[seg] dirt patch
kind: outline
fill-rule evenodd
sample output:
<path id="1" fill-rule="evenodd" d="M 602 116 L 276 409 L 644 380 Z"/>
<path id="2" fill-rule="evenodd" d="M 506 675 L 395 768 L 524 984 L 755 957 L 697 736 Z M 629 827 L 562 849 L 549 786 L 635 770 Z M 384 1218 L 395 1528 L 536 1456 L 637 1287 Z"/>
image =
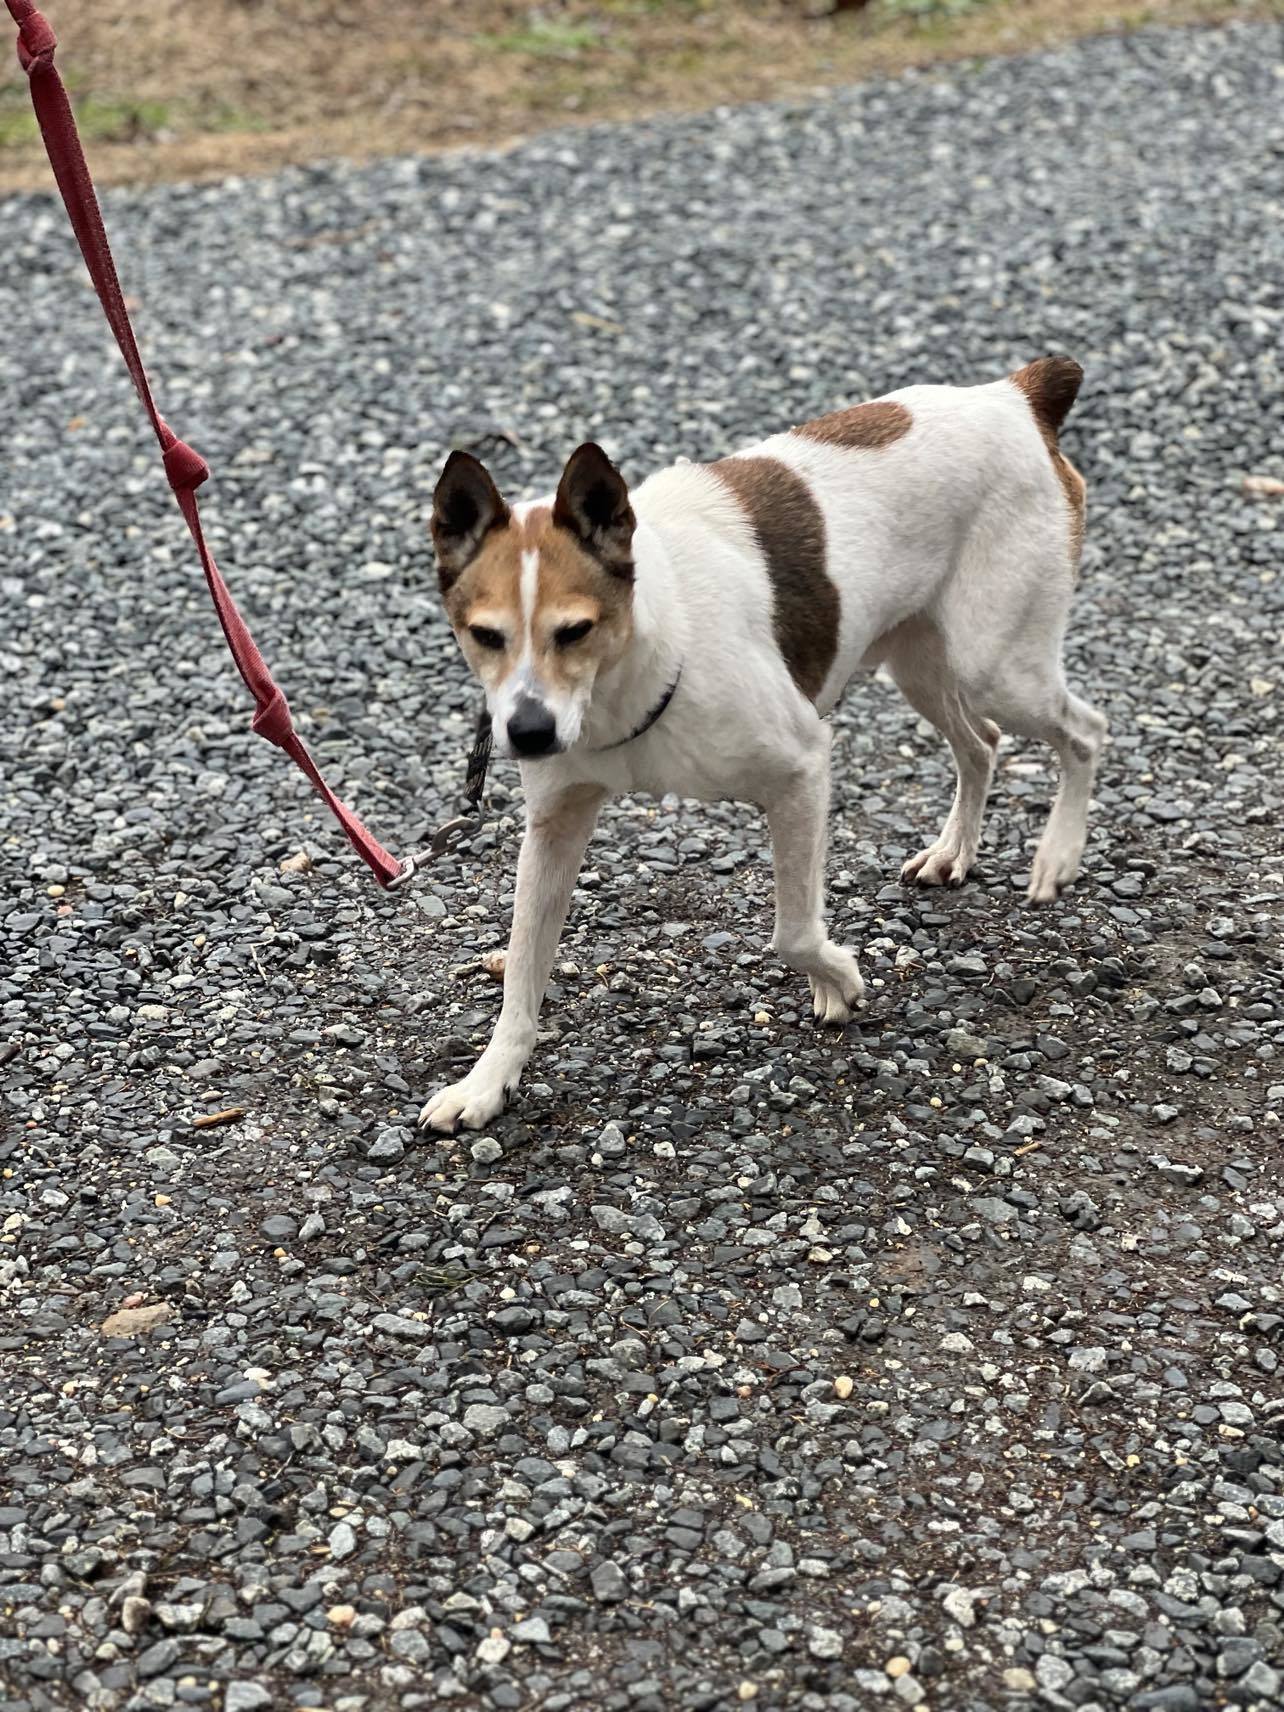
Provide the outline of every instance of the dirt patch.
<path id="1" fill-rule="evenodd" d="M 1284 17 L 1284 0 L 1080 0 L 873 0 L 862 8 L 816 17 L 832 0 L 576 0 L 536 7 L 504 1 L 356 0 L 210 0 L 199 8 L 169 0 L 140 9 L 116 0 L 50 0 L 46 11 L 60 38 L 59 60 L 100 182 L 120 184 L 252 174 L 327 157 L 366 158 L 509 140 L 554 125 L 789 96 L 938 61 L 1029 50 L 1087 35 L 1154 24 L 1208 24 L 1236 17 Z M 21 74 L 12 60 L 0 86 L 0 190 L 45 189 L 50 180 Z"/>

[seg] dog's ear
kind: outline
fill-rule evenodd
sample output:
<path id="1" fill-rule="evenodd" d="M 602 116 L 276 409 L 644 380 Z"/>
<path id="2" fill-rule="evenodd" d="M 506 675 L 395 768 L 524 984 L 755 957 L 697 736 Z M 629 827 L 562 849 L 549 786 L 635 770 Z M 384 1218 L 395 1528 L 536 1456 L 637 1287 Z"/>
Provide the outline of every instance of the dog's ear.
<path id="1" fill-rule="evenodd" d="M 619 472 L 599 446 L 591 442 L 580 445 L 567 462 L 556 494 L 553 511 L 553 522 L 570 531 L 609 573 L 630 580 L 633 575 L 632 540 L 636 523 L 626 485 Z"/>
<path id="2" fill-rule="evenodd" d="M 470 454 L 456 449 L 448 458 L 434 491 L 431 527 L 442 591 L 447 591 L 477 553 L 488 531 L 508 524 L 510 511 L 484 466 Z"/>

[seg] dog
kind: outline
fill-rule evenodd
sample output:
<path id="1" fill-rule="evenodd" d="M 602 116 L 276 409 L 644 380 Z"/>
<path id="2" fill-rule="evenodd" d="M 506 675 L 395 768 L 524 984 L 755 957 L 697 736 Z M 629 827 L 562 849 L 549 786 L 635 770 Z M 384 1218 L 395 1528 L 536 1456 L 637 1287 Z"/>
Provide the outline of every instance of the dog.
<path id="1" fill-rule="evenodd" d="M 630 490 L 601 447 L 587 442 L 570 456 L 553 498 L 509 506 L 475 457 L 453 451 L 435 488 L 431 528 L 445 609 L 468 664 L 484 687 L 498 753 L 519 760 L 527 807 L 500 1016 L 491 1041 L 469 1074 L 425 1103 L 419 1124 L 446 1133 L 488 1125 L 514 1090 L 535 1044 L 539 1010 L 581 861 L 604 799 L 622 791 L 750 801 L 765 809 L 774 857 L 775 917 L 771 949 L 810 982 L 815 1016 L 824 1024 L 846 1024 L 864 992 L 855 954 L 830 940 L 823 919 L 832 711 L 854 673 L 884 667 L 912 706 L 949 742 L 958 769 L 954 801 L 938 839 L 903 865 L 902 879 L 924 886 L 961 885 L 974 863 L 1001 729 L 1049 743 L 1060 761 L 1060 784 L 1032 864 L 1028 898 L 1045 903 L 1077 877 L 1106 719 L 1065 685 L 1061 651 L 1083 538 L 1086 485 L 1057 443 L 1084 372 L 1072 358 L 1051 355 L 995 382 L 972 387 L 918 385 L 812 420 L 711 464 L 678 463 Z"/>

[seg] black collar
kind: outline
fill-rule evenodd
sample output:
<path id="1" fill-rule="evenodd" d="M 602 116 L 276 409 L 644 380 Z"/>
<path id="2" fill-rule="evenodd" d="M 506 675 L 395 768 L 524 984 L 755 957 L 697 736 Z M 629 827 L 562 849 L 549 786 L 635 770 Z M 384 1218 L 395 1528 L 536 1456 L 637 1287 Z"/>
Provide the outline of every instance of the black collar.
<path id="1" fill-rule="evenodd" d="M 391 882 L 394 887 L 409 879 L 419 863 L 448 851 L 466 835 L 477 830 L 481 820 L 483 795 L 492 748 L 492 721 L 484 700 L 478 718 L 474 741 L 467 760 L 464 813 L 436 830 L 429 850 L 404 862 L 400 875 Z M 658 703 L 629 735 L 595 752 L 606 752 L 625 745 L 642 736 L 658 722 L 676 693 L 682 675 L 680 668 Z"/>
<path id="2" fill-rule="evenodd" d="M 676 692 L 681 678 L 681 666 L 677 674 L 658 702 L 639 725 L 627 736 L 594 752 L 603 753 L 625 745 L 641 737 L 657 723 L 668 707 Z"/>

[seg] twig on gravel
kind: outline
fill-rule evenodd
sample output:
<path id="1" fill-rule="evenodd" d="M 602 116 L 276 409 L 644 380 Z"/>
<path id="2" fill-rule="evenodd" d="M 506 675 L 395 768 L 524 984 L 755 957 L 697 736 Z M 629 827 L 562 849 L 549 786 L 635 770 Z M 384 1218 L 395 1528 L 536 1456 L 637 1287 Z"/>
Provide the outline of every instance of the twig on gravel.
<path id="1" fill-rule="evenodd" d="M 246 1116 L 245 1109 L 233 1107 L 202 1115 L 193 1119 L 192 1128 L 203 1130 L 238 1121 Z"/>

